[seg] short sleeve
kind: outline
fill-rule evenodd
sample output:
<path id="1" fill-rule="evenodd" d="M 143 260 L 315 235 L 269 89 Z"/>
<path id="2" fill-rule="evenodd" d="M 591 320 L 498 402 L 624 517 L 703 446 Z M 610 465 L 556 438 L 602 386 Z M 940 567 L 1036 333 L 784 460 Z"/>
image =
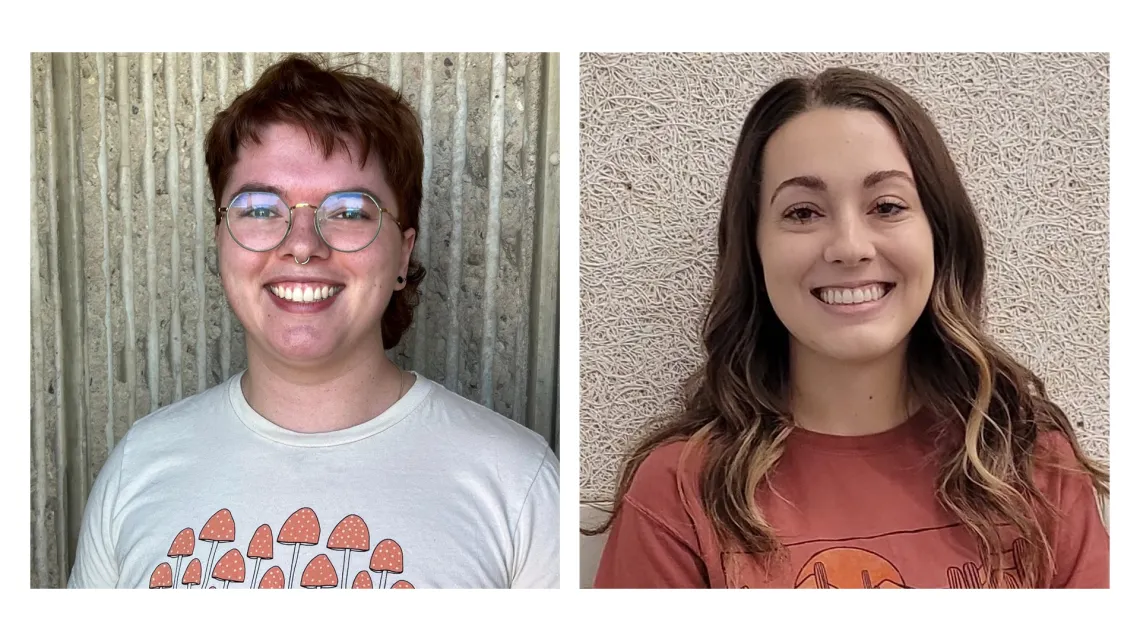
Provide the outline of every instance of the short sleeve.
<path id="1" fill-rule="evenodd" d="M 511 588 L 558 588 L 560 575 L 559 484 L 558 460 L 548 447 L 524 500 L 513 535 L 514 547 L 513 569 L 511 583 Z"/>
<path id="2" fill-rule="evenodd" d="M 98 475 L 86 503 L 78 541 L 76 558 L 68 580 L 68 588 L 115 588 L 118 582 L 119 574 L 115 551 L 114 529 L 113 520 L 120 482 L 125 445 L 125 441 L 120 441 L 106 461 Z"/>
<path id="3" fill-rule="evenodd" d="M 683 444 L 677 443 L 660 447 L 647 457 L 635 474 L 629 490 L 623 499 L 609 533 L 600 561 L 594 584 L 594 588 L 708 588 L 710 583 L 706 566 L 700 553 L 700 543 L 695 524 L 686 509 L 680 493 L 677 470 Z"/>
<path id="4" fill-rule="evenodd" d="M 1100 514 L 1096 489 L 1088 475 L 1080 471 L 1073 449 L 1064 434 L 1050 433 L 1042 437 L 1041 443 L 1044 459 L 1038 469 L 1038 484 L 1057 510 L 1050 527 L 1055 559 L 1055 572 L 1050 588 L 1109 588 L 1109 537 Z"/>

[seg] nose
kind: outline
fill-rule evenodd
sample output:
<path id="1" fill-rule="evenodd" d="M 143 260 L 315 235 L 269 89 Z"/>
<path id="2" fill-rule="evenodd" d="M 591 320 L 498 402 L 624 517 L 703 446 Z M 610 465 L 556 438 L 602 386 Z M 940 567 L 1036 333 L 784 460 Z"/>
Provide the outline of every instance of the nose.
<path id="1" fill-rule="evenodd" d="M 311 257 L 328 258 L 332 250 L 317 233 L 315 221 L 315 206 L 302 205 L 293 208 L 292 219 L 292 224 L 285 239 L 278 248 L 279 256 L 286 259 L 293 259 L 301 263 L 306 263 Z"/>
<path id="2" fill-rule="evenodd" d="M 831 236 L 824 249 L 824 258 L 826 262 L 848 265 L 855 265 L 872 260 L 877 254 L 872 232 L 866 216 L 859 213 L 853 213 L 835 217 Z"/>

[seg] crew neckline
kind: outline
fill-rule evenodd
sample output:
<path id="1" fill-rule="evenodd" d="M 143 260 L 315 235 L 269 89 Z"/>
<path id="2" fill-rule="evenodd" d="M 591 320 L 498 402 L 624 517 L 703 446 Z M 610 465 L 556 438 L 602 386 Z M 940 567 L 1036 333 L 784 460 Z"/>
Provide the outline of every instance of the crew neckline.
<path id="1" fill-rule="evenodd" d="M 789 438 L 789 444 L 794 443 L 814 449 L 842 453 L 869 454 L 894 450 L 912 441 L 934 423 L 934 415 L 927 407 L 922 407 L 909 417 L 892 428 L 878 433 L 862 435 L 839 435 L 816 432 L 800 427 L 795 427 Z"/>
<path id="2" fill-rule="evenodd" d="M 226 384 L 230 405 L 243 425 L 259 436 L 275 442 L 298 447 L 326 447 L 347 444 L 379 434 L 403 420 L 427 398 L 432 388 L 431 381 L 414 371 L 415 381 L 406 393 L 391 406 L 379 415 L 363 423 L 342 429 L 317 433 L 306 433 L 289 430 L 272 422 L 257 412 L 248 402 L 241 388 L 241 380 L 247 370 L 243 370 L 230 378 Z"/>

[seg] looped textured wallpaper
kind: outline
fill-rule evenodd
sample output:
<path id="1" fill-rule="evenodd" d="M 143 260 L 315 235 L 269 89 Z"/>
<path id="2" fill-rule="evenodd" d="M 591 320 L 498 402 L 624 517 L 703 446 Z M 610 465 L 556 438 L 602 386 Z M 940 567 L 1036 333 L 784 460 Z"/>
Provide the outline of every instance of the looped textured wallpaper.
<path id="1" fill-rule="evenodd" d="M 1052 398 L 1067 412 L 1087 453 L 1108 463 L 1109 61 L 1105 54 L 582 54 L 580 76 L 581 256 L 580 260 L 581 490 L 583 502 L 610 502 L 622 458 L 653 416 L 677 407 L 679 387 L 701 362 L 700 328 L 713 275 L 716 227 L 723 188 L 740 127 L 752 103 L 772 84 L 785 77 L 846 65 L 880 74 L 908 91 L 928 110 L 945 139 L 984 224 L 987 250 L 987 329 L 995 339 L 1042 377 Z"/>

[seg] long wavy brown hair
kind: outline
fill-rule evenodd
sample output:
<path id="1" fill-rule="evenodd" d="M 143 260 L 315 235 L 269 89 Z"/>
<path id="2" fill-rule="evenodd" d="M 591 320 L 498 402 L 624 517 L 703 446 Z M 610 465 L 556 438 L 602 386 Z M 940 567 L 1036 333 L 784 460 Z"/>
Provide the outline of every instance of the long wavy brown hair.
<path id="1" fill-rule="evenodd" d="M 794 427 L 789 405 L 789 333 L 774 311 L 764 288 L 764 277 L 756 243 L 762 154 L 772 134 L 796 115 L 821 106 L 865 110 L 881 115 L 892 125 L 913 170 L 921 202 L 933 234 L 935 275 L 930 299 L 908 338 L 906 370 L 914 397 L 942 418 L 936 456 L 940 465 L 939 502 L 971 531 L 978 542 L 987 577 L 994 573 L 994 562 L 1003 547 L 998 528 L 1011 525 L 1029 544 L 1027 585 L 1040 585 L 1055 567 L 1041 516 L 1056 513 L 1033 481 L 1035 443 L 1043 432 L 1060 431 L 1072 446 L 1082 472 L 1088 474 L 1102 499 L 1108 492 L 1108 472 L 1081 452 L 1068 417 L 1047 395 L 1042 381 L 986 335 L 982 326 L 985 269 L 983 239 L 978 218 L 943 140 L 928 114 L 912 97 L 885 79 L 857 70 L 836 67 L 811 78 L 789 78 L 774 85 L 755 102 L 742 127 L 722 202 L 714 286 L 702 336 L 708 359 L 686 385 L 680 411 L 657 419 L 625 462 L 610 519 L 588 534 L 602 533 L 610 527 L 640 465 L 653 450 L 670 442 L 685 441 L 702 448 L 699 498 L 722 544 L 762 556 L 781 550 L 773 529 L 758 508 L 757 491 L 780 459 L 786 439 Z"/>

